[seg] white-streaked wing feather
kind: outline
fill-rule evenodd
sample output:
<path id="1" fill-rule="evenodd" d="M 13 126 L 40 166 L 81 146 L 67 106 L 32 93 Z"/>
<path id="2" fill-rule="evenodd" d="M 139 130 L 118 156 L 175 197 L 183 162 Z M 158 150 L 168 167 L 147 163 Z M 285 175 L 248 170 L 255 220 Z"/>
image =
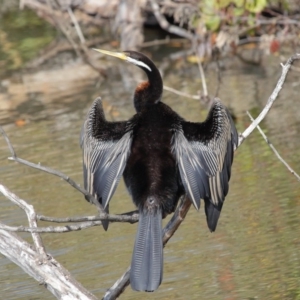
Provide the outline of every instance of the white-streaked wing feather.
<path id="1" fill-rule="evenodd" d="M 104 208 L 107 206 L 116 188 L 123 173 L 130 152 L 132 139 L 132 130 L 127 130 L 124 123 L 124 130 L 119 133 L 119 138 L 109 136 L 105 131 L 106 129 L 108 134 L 110 129 L 115 123 L 110 123 L 105 120 L 100 97 L 94 101 L 81 130 L 80 143 L 83 153 L 84 185 L 85 189 L 91 194 L 100 199 Z M 94 124 L 97 120 L 97 117 L 105 126 L 98 125 L 97 132 L 94 132 Z"/>
<path id="2" fill-rule="evenodd" d="M 197 209 L 200 207 L 200 199 L 209 199 L 215 206 L 223 202 L 228 190 L 228 183 L 230 176 L 230 170 L 232 161 L 232 157 L 234 149 L 237 145 L 238 139 L 236 130 L 228 111 L 220 102 L 216 101 L 211 111 L 213 121 L 209 122 L 210 127 L 206 126 L 206 129 L 213 133 L 208 139 L 199 139 L 201 132 L 194 138 L 190 137 L 186 137 L 182 129 L 175 130 L 173 137 L 173 152 L 177 160 L 182 181 L 188 195 Z M 188 123 L 197 128 L 197 123 Z M 205 128 L 199 124 L 199 130 Z"/>

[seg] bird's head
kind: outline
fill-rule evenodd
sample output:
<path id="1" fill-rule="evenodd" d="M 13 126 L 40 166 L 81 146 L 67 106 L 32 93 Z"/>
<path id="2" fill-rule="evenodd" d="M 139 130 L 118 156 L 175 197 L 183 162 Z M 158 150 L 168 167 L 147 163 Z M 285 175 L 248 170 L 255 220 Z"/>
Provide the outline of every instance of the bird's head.
<path id="1" fill-rule="evenodd" d="M 143 107 L 154 104 L 158 103 L 161 99 L 163 87 L 163 84 L 161 76 L 157 68 L 153 62 L 145 55 L 141 53 L 136 51 L 132 51 L 116 52 L 99 49 L 94 49 L 95 51 L 111 56 L 116 57 L 122 60 L 126 61 L 135 65 L 142 69 L 147 75 L 148 81 L 143 82 L 137 86 L 134 96 L 134 104 L 137 111 L 140 111 Z"/>
<path id="2" fill-rule="evenodd" d="M 99 49 L 94 49 L 95 51 L 111 56 L 116 57 L 122 60 L 124 60 L 137 66 L 144 70 L 146 73 L 154 71 L 152 69 L 153 62 L 148 58 L 148 57 L 143 54 L 139 52 L 133 51 L 128 50 L 123 52 L 116 52 Z"/>

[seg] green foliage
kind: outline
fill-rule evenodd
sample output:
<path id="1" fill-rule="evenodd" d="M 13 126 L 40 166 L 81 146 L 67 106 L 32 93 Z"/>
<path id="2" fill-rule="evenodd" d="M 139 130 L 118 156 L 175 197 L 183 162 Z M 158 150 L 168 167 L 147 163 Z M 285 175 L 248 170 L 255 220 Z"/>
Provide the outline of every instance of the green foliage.
<path id="1" fill-rule="evenodd" d="M 248 25 L 252 24 L 255 18 L 255 15 L 259 13 L 268 5 L 267 0 L 232 0 L 234 1 L 226 0 L 204 0 L 200 2 L 200 8 L 201 16 L 199 20 L 206 25 L 207 29 L 214 31 L 218 30 L 220 26 L 222 21 L 228 22 L 226 23 L 231 23 L 231 19 L 238 19 L 238 17 L 248 17 Z M 235 23 L 231 25 L 236 25 Z"/>

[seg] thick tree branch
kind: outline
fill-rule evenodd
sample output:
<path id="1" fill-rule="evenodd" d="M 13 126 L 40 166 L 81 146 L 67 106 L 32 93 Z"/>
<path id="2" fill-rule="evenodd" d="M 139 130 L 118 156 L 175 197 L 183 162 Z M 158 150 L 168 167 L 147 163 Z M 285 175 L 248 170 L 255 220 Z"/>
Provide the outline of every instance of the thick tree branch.
<path id="1" fill-rule="evenodd" d="M 40 283 L 44 285 L 57 299 L 68 300 L 72 299 L 91 300 L 96 300 L 97 298 L 81 286 L 81 284 L 74 280 L 69 272 L 60 265 L 59 262 L 49 255 L 46 264 L 45 262 L 41 263 L 39 258 L 39 254 L 25 241 L 13 233 L 0 229 L 0 252 L 5 256 L 16 264 L 28 274 Z"/>

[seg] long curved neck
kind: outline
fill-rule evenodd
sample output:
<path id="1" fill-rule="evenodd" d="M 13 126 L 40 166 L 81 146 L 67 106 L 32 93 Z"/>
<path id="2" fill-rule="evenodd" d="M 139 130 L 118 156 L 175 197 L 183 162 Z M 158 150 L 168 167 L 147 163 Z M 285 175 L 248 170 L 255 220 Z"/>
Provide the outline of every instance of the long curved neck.
<path id="1" fill-rule="evenodd" d="M 143 82 L 138 85 L 135 91 L 134 98 L 134 105 L 137 112 L 141 111 L 145 107 L 158 103 L 161 99 L 163 91 L 163 82 L 160 74 L 158 70 L 152 61 L 145 56 L 144 64 L 138 65 L 140 68 L 144 70 L 148 77 L 148 81 Z"/>

